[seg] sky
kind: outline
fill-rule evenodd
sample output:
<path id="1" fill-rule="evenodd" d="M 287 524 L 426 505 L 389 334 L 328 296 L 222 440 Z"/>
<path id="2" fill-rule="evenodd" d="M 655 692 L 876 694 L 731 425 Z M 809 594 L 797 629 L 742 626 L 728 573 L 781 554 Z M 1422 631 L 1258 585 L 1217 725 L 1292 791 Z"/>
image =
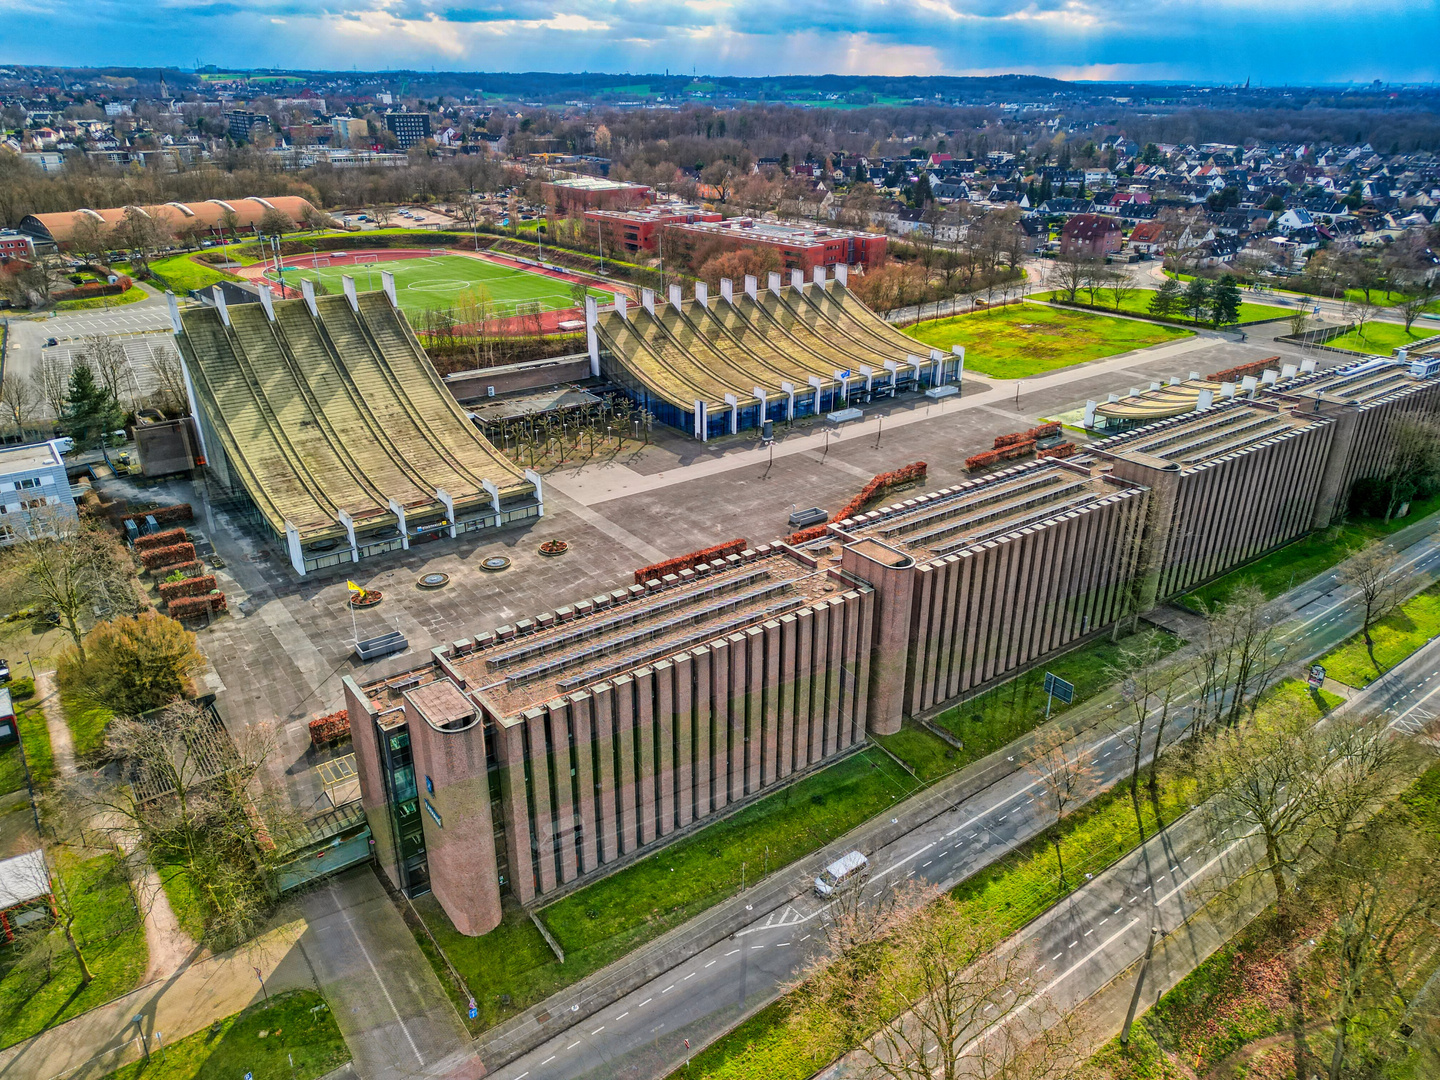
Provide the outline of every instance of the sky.
<path id="1" fill-rule="evenodd" d="M 0 0 L 0 63 L 254 67 L 487 71 L 690 72 L 746 76 L 785 74 L 980 75 L 1016 72 L 1085 80 L 1165 80 L 1269 85 L 1358 81 L 1427 82 L 1440 78 L 1440 0 L 1042 0 L 536 0 L 230 0 Z"/>

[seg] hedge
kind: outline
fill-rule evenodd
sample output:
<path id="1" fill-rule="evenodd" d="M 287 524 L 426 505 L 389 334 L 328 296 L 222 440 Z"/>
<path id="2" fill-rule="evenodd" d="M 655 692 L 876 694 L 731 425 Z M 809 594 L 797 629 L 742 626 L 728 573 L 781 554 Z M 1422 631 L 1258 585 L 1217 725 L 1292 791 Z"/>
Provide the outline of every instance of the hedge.
<path id="1" fill-rule="evenodd" d="M 1037 459 L 1050 458 L 1067 458 L 1073 456 L 1078 448 L 1074 442 L 1065 442 L 1049 448 L 1037 451 Z"/>
<path id="2" fill-rule="evenodd" d="M 884 490 L 917 480 L 923 480 L 927 474 L 928 464 L 920 460 L 895 470 L 877 475 L 852 499 L 829 519 L 832 523 L 846 520 L 857 515 Z M 793 544 L 801 544 L 824 535 L 828 528 L 825 524 L 813 526 L 790 535 L 786 542 Z"/>
<path id="3" fill-rule="evenodd" d="M 194 520 L 194 513 L 191 505 L 187 503 L 179 505 L 160 507 L 147 511 L 131 514 L 127 514 L 121 519 L 123 528 L 123 521 L 134 521 L 138 529 L 144 527 L 146 516 L 153 516 L 158 524 L 167 524 Z"/>
<path id="4" fill-rule="evenodd" d="M 1271 367 L 1282 360 L 1282 356 L 1276 355 L 1260 360 L 1240 365 L 1210 374 L 1207 379 L 1213 382 L 1238 382 L 1246 376 L 1258 376 Z"/>
<path id="5" fill-rule="evenodd" d="M 1028 438 L 1023 441 L 1012 443 L 1000 448 L 974 455 L 966 459 L 965 466 L 968 472 L 986 468 L 1003 461 L 1014 460 L 1027 455 L 1034 451 L 1036 443 L 1034 438 Z"/>
<path id="6" fill-rule="evenodd" d="M 155 571 L 179 563 L 196 561 L 196 551 L 193 543 L 186 542 L 153 549 L 139 553 L 142 564 L 147 570 Z"/>
<path id="7" fill-rule="evenodd" d="M 183 597 L 168 603 L 168 614 L 173 618 L 180 620 L 199 617 L 208 611 L 221 612 L 227 610 L 226 596 L 222 591 L 201 596 Z"/>
<path id="8" fill-rule="evenodd" d="M 123 294 L 133 286 L 133 280 L 127 276 L 120 276 L 114 284 L 103 282 L 88 283 L 66 290 L 54 292 L 51 297 L 52 301 L 59 302 Z"/>
<path id="9" fill-rule="evenodd" d="M 635 571 L 635 583 L 641 585 L 650 580 L 659 579 L 668 574 L 677 574 L 684 569 L 690 569 L 702 563 L 707 563 L 715 559 L 722 559 L 731 554 L 738 554 L 748 548 L 748 539 L 738 538 L 717 545 L 655 564 L 643 567 Z"/>
<path id="10" fill-rule="evenodd" d="M 204 573 L 204 563 L 198 559 L 193 561 L 173 564 L 163 568 L 165 577 L 169 577 L 178 572 L 188 578 Z"/>
<path id="11" fill-rule="evenodd" d="M 342 710 L 316 717 L 308 723 L 312 745 L 319 746 L 350 736 L 350 724 L 347 710 Z"/>
<path id="12" fill-rule="evenodd" d="M 137 537 L 132 546 L 136 552 L 143 552 L 186 542 L 188 538 L 184 528 L 175 528 L 151 534 Z"/>
<path id="13" fill-rule="evenodd" d="M 212 573 L 188 578 L 179 582 L 163 582 L 157 587 L 161 597 L 168 605 L 177 599 L 192 597 L 213 592 L 217 586 L 216 578 Z"/>

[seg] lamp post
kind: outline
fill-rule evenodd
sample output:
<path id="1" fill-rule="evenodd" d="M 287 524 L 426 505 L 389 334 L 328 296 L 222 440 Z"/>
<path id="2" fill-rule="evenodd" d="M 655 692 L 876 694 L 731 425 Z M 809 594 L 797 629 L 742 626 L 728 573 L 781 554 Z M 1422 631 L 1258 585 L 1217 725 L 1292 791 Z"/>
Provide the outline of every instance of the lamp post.
<path id="1" fill-rule="evenodd" d="M 143 1014 L 135 1014 L 132 1018 L 132 1023 L 136 1028 L 142 1043 L 144 1058 L 147 1062 L 150 1060 L 150 1054 L 148 1046 L 148 1039 L 143 1028 Z"/>

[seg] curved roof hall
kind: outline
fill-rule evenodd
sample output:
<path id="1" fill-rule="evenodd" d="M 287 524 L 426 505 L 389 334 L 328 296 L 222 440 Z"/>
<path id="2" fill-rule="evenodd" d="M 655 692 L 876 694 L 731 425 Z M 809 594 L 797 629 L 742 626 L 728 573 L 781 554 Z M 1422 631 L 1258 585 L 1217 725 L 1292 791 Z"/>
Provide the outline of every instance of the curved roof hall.
<path id="1" fill-rule="evenodd" d="M 302 222 L 308 211 L 313 213 L 316 208 L 301 196 L 252 197 L 225 200 L 217 199 L 194 203 L 172 202 L 161 204 L 125 206 L 95 210 L 86 208 L 71 211 L 28 215 L 21 221 L 20 230 L 35 237 L 63 244 L 69 241 L 80 222 L 87 219 L 98 220 L 112 227 L 120 223 L 128 211 L 134 210 L 163 222 L 175 231 L 198 225 L 214 229 L 219 227 L 227 210 L 235 212 L 238 228 L 246 229 L 259 223 L 267 211 L 274 209 L 284 213 L 297 225 Z"/>

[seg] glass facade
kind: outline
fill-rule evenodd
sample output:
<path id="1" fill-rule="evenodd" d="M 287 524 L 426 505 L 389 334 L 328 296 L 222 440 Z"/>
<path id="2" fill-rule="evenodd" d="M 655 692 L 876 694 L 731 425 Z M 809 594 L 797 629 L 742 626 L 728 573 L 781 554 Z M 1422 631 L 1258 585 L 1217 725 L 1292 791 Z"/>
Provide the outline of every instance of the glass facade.
<path id="1" fill-rule="evenodd" d="M 428 867 L 419 799 L 408 730 L 402 727 L 394 729 L 379 729 L 379 738 L 394 841 L 400 867 L 402 892 L 412 897 L 429 891 Z"/>

